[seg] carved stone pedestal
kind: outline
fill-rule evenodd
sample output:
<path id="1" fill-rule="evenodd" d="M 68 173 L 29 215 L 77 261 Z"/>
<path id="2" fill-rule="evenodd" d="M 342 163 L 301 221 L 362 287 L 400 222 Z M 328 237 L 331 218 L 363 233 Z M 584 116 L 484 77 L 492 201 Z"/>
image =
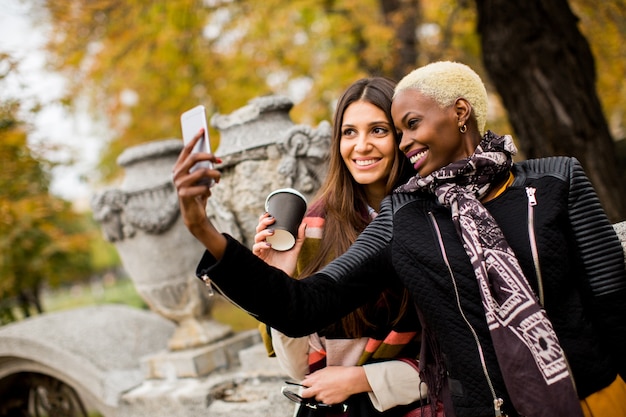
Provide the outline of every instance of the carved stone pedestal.
<path id="1" fill-rule="evenodd" d="M 239 365 L 238 352 L 260 342 L 260 336 L 257 329 L 245 332 L 241 332 L 217 342 L 194 348 L 177 351 L 164 351 L 142 358 L 141 365 L 145 378 L 150 379 L 161 379 L 192 378 L 205 376 L 213 371 L 233 368 Z"/>
<path id="2" fill-rule="evenodd" d="M 177 195 L 171 180 L 171 170 L 182 147 L 182 140 L 165 140 L 143 144 L 128 149 L 118 157 L 118 164 L 125 168 L 125 177 L 120 187 L 97 194 L 92 201 L 95 219 L 101 223 L 106 238 L 115 244 L 124 266 L 139 293 L 153 311 L 178 324 L 168 343 L 168 348 L 173 351 L 195 348 L 220 340 L 231 334 L 231 327 L 213 321 L 210 314 L 213 300 L 208 294 L 204 285 L 195 275 L 195 268 L 204 249 L 185 227 L 179 212 Z"/>

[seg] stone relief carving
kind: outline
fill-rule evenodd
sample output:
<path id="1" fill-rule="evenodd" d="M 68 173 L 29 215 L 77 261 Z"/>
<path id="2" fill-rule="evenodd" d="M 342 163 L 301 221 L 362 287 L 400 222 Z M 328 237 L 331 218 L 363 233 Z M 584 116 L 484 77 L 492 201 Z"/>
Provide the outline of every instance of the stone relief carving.
<path id="1" fill-rule="evenodd" d="M 178 201 L 172 182 L 166 182 L 156 187 L 133 192 L 125 192 L 115 189 L 106 191 L 96 196 L 92 201 L 92 206 L 95 220 L 102 224 L 104 233 L 107 240 L 114 242 L 135 236 L 136 230 L 141 230 L 151 234 L 158 234 L 162 233 L 172 226 L 179 214 Z"/>
<path id="2" fill-rule="evenodd" d="M 319 187 L 325 175 L 331 134 L 331 128 L 329 122 L 321 122 L 316 129 L 309 126 L 294 124 L 287 114 L 294 104 L 289 99 L 279 96 L 267 96 L 253 99 L 245 106 L 228 115 L 215 114 L 211 119 L 211 125 L 220 131 L 220 144 L 215 153 L 224 161 L 218 167 L 222 172 L 222 179 L 219 186 L 212 189 L 214 199 L 210 199 L 207 213 L 223 231 L 229 233 L 249 246 L 253 243 L 254 231 L 259 217 L 264 211 L 265 197 L 274 189 L 288 187 L 296 188 L 310 200 Z"/>

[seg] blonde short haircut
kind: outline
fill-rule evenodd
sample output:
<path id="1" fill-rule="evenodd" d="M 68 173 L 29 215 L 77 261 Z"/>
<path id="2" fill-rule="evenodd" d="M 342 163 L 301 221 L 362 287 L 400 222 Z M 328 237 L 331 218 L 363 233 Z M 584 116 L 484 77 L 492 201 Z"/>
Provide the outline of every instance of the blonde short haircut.
<path id="1" fill-rule="evenodd" d="M 443 108 L 454 104 L 457 99 L 464 98 L 471 104 L 477 123 L 478 129 L 482 136 L 485 132 L 487 112 L 487 93 L 481 78 L 468 66 L 460 63 L 448 61 L 441 61 L 429 64 L 414 70 L 404 77 L 395 88 L 394 97 L 404 90 L 411 89 L 416 89 L 422 94 L 433 99 Z"/>

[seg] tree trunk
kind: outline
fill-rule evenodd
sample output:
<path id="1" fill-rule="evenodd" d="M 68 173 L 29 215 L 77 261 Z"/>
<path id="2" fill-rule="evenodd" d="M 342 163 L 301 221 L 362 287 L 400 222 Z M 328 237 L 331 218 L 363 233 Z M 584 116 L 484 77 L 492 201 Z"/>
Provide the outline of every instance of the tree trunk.
<path id="1" fill-rule="evenodd" d="M 41 300 L 41 286 L 38 284 L 31 290 L 32 302 L 38 314 L 42 314 L 44 313 L 43 306 Z"/>
<path id="2" fill-rule="evenodd" d="M 395 41 L 392 47 L 392 58 L 394 61 L 392 78 L 398 81 L 416 67 L 418 55 L 418 40 L 416 34 L 416 30 L 420 21 L 419 0 L 380 0 L 381 7 L 386 23 L 395 29 Z"/>
<path id="3" fill-rule="evenodd" d="M 31 316 L 30 307 L 30 301 L 25 291 L 21 290 L 20 291 L 17 298 L 18 300 L 19 306 L 22 311 L 23 317 L 27 318 Z"/>
<path id="4" fill-rule="evenodd" d="M 586 40 L 577 27 L 578 18 L 572 12 L 566 0 L 526 0 L 522 1 L 500 0 L 476 0 L 478 15 L 478 31 L 481 36 L 484 65 L 493 83 L 501 96 L 522 151 L 529 158 L 557 155 L 575 156 L 582 164 L 594 186 L 610 219 L 614 222 L 626 219 L 626 196 L 623 173 L 618 167 L 615 144 L 610 134 L 595 88 L 596 75 L 593 56 Z"/>

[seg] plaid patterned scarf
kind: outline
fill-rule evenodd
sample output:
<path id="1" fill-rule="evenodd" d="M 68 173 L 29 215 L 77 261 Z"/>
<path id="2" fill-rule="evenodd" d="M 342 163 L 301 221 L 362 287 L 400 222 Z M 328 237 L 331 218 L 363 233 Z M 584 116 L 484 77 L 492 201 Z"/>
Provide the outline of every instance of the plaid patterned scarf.
<path id="1" fill-rule="evenodd" d="M 497 184 L 508 176 L 516 149 L 510 136 L 498 136 L 489 131 L 484 136 L 473 155 L 465 159 L 454 162 L 423 178 L 417 175 L 395 191 L 400 192 L 428 191 L 436 196 L 441 204 L 451 209 L 452 219 L 474 269 L 497 358 L 514 407 L 522 415 L 536 417 L 561 417 L 583 416 L 564 355 L 550 321 L 538 302 L 513 252 L 496 222 L 479 200 L 487 194 L 493 184 Z"/>

